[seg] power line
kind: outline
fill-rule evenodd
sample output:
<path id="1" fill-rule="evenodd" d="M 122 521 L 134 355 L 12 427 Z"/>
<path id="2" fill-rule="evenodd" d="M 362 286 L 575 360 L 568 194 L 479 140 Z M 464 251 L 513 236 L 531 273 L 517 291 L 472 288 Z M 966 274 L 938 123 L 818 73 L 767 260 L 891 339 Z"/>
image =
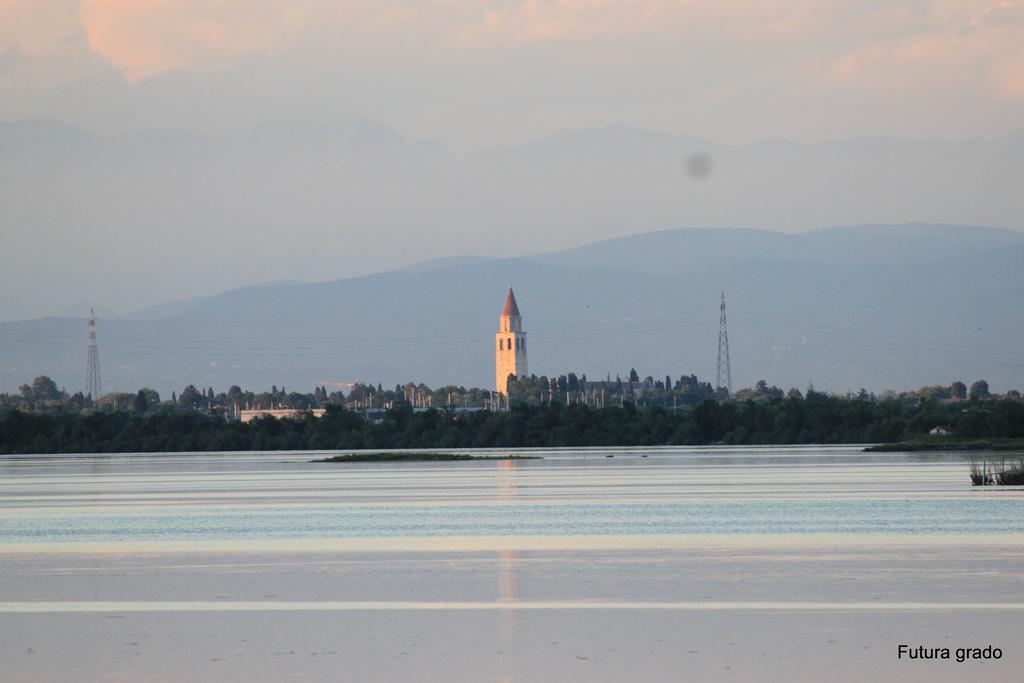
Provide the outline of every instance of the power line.
<path id="1" fill-rule="evenodd" d="M 908 345 L 886 340 L 862 339 L 845 334 L 827 331 L 820 331 L 806 327 L 760 320 L 746 316 L 733 315 L 733 319 L 743 324 L 769 331 L 795 333 L 810 338 L 873 350 L 920 356 L 927 356 L 971 362 L 981 361 L 1013 367 L 1024 367 L 1024 359 L 1003 357 L 989 353 L 958 354 L 954 351 L 924 347 L 917 345 Z"/>
<path id="2" fill-rule="evenodd" d="M 322 357 L 335 357 L 373 355 L 391 355 L 409 351 L 426 352 L 438 352 L 479 349 L 484 335 L 463 335 L 452 341 L 393 341 L 383 340 L 374 344 L 350 344 L 335 339 L 331 347 L 306 348 L 299 344 L 265 349 L 249 348 L 240 351 L 225 347 L 213 347 L 184 344 L 165 345 L 162 341 L 144 344 L 113 342 L 105 344 L 105 353 L 148 356 L 203 357 L 219 356 L 228 358 L 277 357 L 293 357 L 300 354 Z M 708 314 L 688 317 L 641 319 L 622 324 L 602 323 L 603 329 L 583 334 L 572 334 L 567 331 L 548 334 L 538 333 L 535 339 L 547 345 L 620 336 L 665 332 L 699 324 L 705 324 L 713 320 Z M 55 337 L 34 341 L 18 339 L 5 341 L 0 335 L 0 348 L 60 350 L 74 345 Z M 565 329 L 573 326 L 561 326 L 553 329 Z"/>
<path id="3" fill-rule="evenodd" d="M 883 339 L 956 349 L 968 351 L 972 353 L 983 352 L 998 354 L 1014 357 L 1024 360 L 1024 353 L 1010 350 L 959 344 L 920 338 L 897 335 L 881 332 L 867 332 L 863 330 L 856 330 L 827 323 L 803 321 L 773 314 L 772 320 L 779 320 L 801 326 L 808 326 L 816 328 L 828 328 L 843 333 L 865 337 L 878 337 Z M 732 311 L 757 319 L 757 313 L 735 308 Z"/>
<path id="4" fill-rule="evenodd" d="M 302 340 L 288 343 L 275 341 L 266 343 L 263 349 L 250 346 L 261 341 L 245 340 L 251 345 L 238 352 L 229 346 L 211 345 L 211 341 L 198 342 L 182 341 L 173 343 L 161 340 L 128 341 L 124 338 L 107 343 L 105 348 L 126 351 L 150 351 L 181 350 L 244 355 L 264 355 L 264 353 L 305 351 L 358 350 L 364 348 L 371 350 L 416 350 L 431 346 L 451 347 L 452 343 L 465 342 L 479 343 L 484 334 L 467 333 L 447 336 L 444 340 L 410 337 L 363 338 L 359 341 L 337 338 L 329 341 L 308 343 Z M 682 323 L 708 318 L 706 314 L 692 316 L 662 316 L 587 324 L 559 326 L 535 333 L 537 338 L 554 341 L 596 338 L 604 335 L 656 331 L 676 328 Z M 36 348 L 41 344 L 54 348 L 78 345 L 59 335 L 30 335 L 26 333 L 0 334 L 0 343 L 12 348 Z M 574 334 L 582 329 L 585 335 Z M 225 341 L 224 345 L 233 343 Z"/>
<path id="5" fill-rule="evenodd" d="M 441 340 L 462 339 L 470 337 L 477 338 L 478 334 L 470 331 L 456 334 L 373 337 L 354 337 L 322 339 L 299 338 L 295 339 L 218 339 L 188 338 L 184 339 L 144 337 L 117 337 L 117 343 L 137 342 L 145 344 L 168 345 L 178 346 L 182 344 L 217 345 L 282 345 L 292 349 L 297 345 L 305 346 L 351 344 L 363 342 L 375 346 L 391 340 L 417 342 L 424 340 Z M 537 331 L 544 333 L 561 330 L 577 330 L 589 328 L 605 328 L 611 325 L 643 323 L 677 320 L 680 316 L 676 313 L 635 318 L 629 317 L 619 320 L 607 320 L 584 323 L 572 323 L 543 328 Z M 0 333 L 0 338 L 7 337 L 54 340 L 70 340 L 76 343 L 81 339 L 77 336 L 55 335 L 10 331 Z M 691 317 L 704 314 L 696 310 L 686 313 L 683 317 Z"/>
<path id="6" fill-rule="evenodd" d="M 209 358 L 337 357 L 398 355 L 406 352 L 437 353 L 487 348 L 489 333 L 463 333 L 410 337 L 399 336 L 320 339 L 188 339 L 182 340 L 127 337 L 105 342 L 105 353 L 123 356 L 159 356 Z M 1024 366 L 1024 353 L 909 337 L 890 333 L 855 330 L 832 324 L 809 322 L 783 316 L 774 316 L 769 320 L 740 309 L 733 309 L 733 322 L 769 331 L 793 333 L 823 341 L 879 351 L 977 362 L 981 361 L 1016 367 Z M 657 334 L 682 328 L 712 324 L 712 313 L 688 312 L 682 315 L 665 314 L 581 323 L 569 323 L 536 330 L 531 334 L 536 342 L 552 345 L 613 337 Z M 80 337 L 9 331 L 0 333 L 0 348 L 56 351 L 80 348 Z M 731 391 L 731 369 L 723 294 L 719 320 L 719 354 L 716 384 Z M 95 344 L 95 318 L 94 314 L 89 319 L 90 339 L 86 392 L 100 393 L 98 348 Z"/>

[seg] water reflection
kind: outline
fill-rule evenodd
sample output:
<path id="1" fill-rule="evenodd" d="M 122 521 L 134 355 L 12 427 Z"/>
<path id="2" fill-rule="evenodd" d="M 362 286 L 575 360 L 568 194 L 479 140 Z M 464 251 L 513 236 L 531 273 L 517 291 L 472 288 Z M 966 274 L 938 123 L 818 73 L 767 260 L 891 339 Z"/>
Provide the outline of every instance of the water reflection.
<path id="1" fill-rule="evenodd" d="M 507 609 L 500 612 L 500 637 L 499 682 L 504 683 L 514 683 L 517 679 L 517 658 L 519 634 L 519 612 L 515 609 Z M 518 581 L 518 568 L 519 554 L 516 550 L 506 549 L 498 552 L 499 581 L 498 590 L 498 602 L 503 603 L 515 603 L 519 600 Z M 518 461 L 507 460 L 498 462 L 499 475 L 497 500 L 504 502 L 511 502 L 516 498 L 518 487 Z"/>

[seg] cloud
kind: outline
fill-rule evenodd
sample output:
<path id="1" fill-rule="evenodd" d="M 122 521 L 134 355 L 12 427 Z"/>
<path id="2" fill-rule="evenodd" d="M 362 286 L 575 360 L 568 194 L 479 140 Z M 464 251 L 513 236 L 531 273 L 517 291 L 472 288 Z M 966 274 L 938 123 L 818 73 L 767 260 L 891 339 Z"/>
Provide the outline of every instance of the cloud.
<path id="1" fill-rule="evenodd" d="M 275 0 L 0 0 L 0 52 L 12 47 L 32 56 L 55 52 L 72 35 L 86 36 L 88 46 L 133 83 L 175 69 L 199 72 L 213 70 L 253 56 L 275 57 L 309 41 L 326 55 L 333 44 L 340 54 L 347 45 L 357 45 L 368 63 L 380 52 L 390 57 L 405 52 L 483 51 L 539 45 L 587 47 L 570 58 L 602 64 L 600 50 L 608 44 L 643 48 L 657 45 L 676 54 L 699 48 L 726 61 L 744 53 L 814 64 L 836 83 L 868 85 L 877 71 L 895 67 L 898 74 L 917 63 L 921 70 L 966 56 L 975 68 L 983 60 L 984 76 L 1015 92 L 1014 66 L 1019 56 L 1024 7 L 1018 0 L 981 4 L 973 0 L 915 0 L 895 4 L 878 0 L 833 0 L 828 3 L 793 0 L 510 0 L 412 0 L 398 3 L 381 0 L 306 0 L 298 3 Z M 780 71 L 794 68 L 792 64 L 780 64 Z"/>
<path id="2" fill-rule="evenodd" d="M 68 40 L 81 32 L 81 27 L 77 16 L 78 0 L 0 0 L 0 52 L 15 50 L 28 57 L 42 57 L 61 50 Z"/>
<path id="3" fill-rule="evenodd" d="M 391 121 L 426 137 L 477 125 L 482 140 L 503 126 L 511 140 L 555 128 L 620 121 L 748 140 L 765 135 L 822 136 L 861 132 L 904 132 L 939 102 L 960 108 L 959 123 L 935 124 L 934 130 L 1006 124 L 1024 102 L 1024 0 L 539 0 L 0 0 L 0 117 L 39 115 L 107 121 L 115 100 L 84 96 L 88 78 L 97 76 L 128 105 L 142 107 L 159 121 L 168 108 L 202 122 L 219 116 L 252 119 L 274 115 L 257 106 L 272 92 L 290 91 L 290 103 L 329 117 L 357 112 Z M 127 87 L 175 70 L 186 73 L 152 88 Z M 875 112 L 875 122 L 851 116 L 851 105 L 862 102 Z M 216 113 L 204 98 L 211 90 L 224 94 Z"/>
<path id="4" fill-rule="evenodd" d="M 969 26 L 973 29 L 980 28 L 1020 28 L 1024 23 L 1024 6 L 1005 1 L 987 7 L 979 18 L 971 21 Z"/>
<path id="5" fill-rule="evenodd" d="M 669 12 L 680 4 L 661 0 L 524 0 L 495 7 L 479 7 L 456 33 L 462 45 L 481 46 L 500 44 L 531 43 L 549 41 L 616 37 L 657 28 L 657 23 L 651 20 Z"/>
<path id="6" fill-rule="evenodd" d="M 1004 57 L 996 61 L 991 70 L 988 83 L 995 92 L 1005 99 L 1024 101 L 1024 47 L 1015 54 Z"/>
<path id="7" fill-rule="evenodd" d="M 306 5 L 268 0 L 82 0 L 81 19 L 92 49 L 105 58 L 133 82 L 174 69 L 203 70 L 219 67 L 246 56 L 257 55 L 269 56 L 283 49 L 299 36 L 313 14 Z"/>
<path id="8" fill-rule="evenodd" d="M 886 94 L 899 92 L 948 91 L 970 92 L 981 86 L 997 97 L 1015 99 L 1024 98 L 1024 23 L 1024 4 L 1001 2 L 983 8 L 966 22 L 958 22 L 956 14 L 939 18 L 935 25 L 911 35 L 880 41 L 864 43 L 833 61 L 826 74 L 826 79 L 839 86 L 862 88 Z"/>
<path id="9" fill-rule="evenodd" d="M 102 70 L 104 66 L 88 47 L 85 34 L 78 17 L 78 0 L 0 0 L 0 117 L 17 118 L 33 115 L 33 106 L 40 95 Z"/>

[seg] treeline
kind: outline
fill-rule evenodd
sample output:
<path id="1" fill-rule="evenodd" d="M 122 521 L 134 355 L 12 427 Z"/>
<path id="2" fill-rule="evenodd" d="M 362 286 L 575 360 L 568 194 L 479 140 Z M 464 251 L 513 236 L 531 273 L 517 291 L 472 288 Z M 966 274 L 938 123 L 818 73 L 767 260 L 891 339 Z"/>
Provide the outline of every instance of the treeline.
<path id="1" fill-rule="evenodd" d="M 729 402 L 704 401 L 692 409 L 673 410 L 656 404 L 639 408 L 630 403 L 596 408 L 585 404 L 518 405 L 507 411 L 415 410 L 405 401 L 388 410 L 380 422 L 367 420 L 364 413 L 329 404 L 325 416 L 278 420 L 268 416 L 243 424 L 192 410 L 139 415 L 127 412 L 79 414 L 43 414 L 12 411 L 0 416 L 0 453 L 30 453 L 287 450 L 580 446 L 630 446 L 684 444 L 798 444 L 883 443 L 912 439 L 937 427 L 963 438 L 1024 438 L 1024 401 L 1012 398 L 944 402 L 933 398 L 878 400 L 862 397 L 841 397 L 810 390 L 805 395 Z"/>
<path id="2" fill-rule="evenodd" d="M 17 393 L 0 393 L 0 413 L 12 410 L 52 414 L 83 411 L 130 412 L 139 415 L 185 410 L 225 415 L 248 409 L 317 409 L 332 405 L 355 409 L 373 408 L 388 409 L 406 402 L 417 408 L 497 408 L 515 404 L 542 405 L 556 402 L 566 404 L 582 403 L 595 407 L 618 404 L 678 406 L 695 405 L 708 398 L 725 398 L 725 394 L 717 394 L 709 383 L 698 380 L 695 375 L 682 375 L 677 380 L 667 376 L 662 380 L 651 377 L 641 378 L 634 368 L 625 379 L 619 376 L 593 381 L 571 372 L 557 376 L 510 377 L 508 397 L 499 397 L 495 391 L 481 388 L 450 385 L 433 388 L 422 383 L 397 384 L 393 387 L 363 383 L 332 387 L 316 386 L 311 393 L 289 391 L 284 387 L 272 386 L 269 391 L 251 391 L 234 385 L 219 393 L 211 387 L 204 389 L 191 384 L 165 398 L 149 387 L 133 392 L 108 392 L 99 397 L 67 392 L 48 376 L 38 376 L 29 384 L 22 384 Z"/>
<path id="3" fill-rule="evenodd" d="M 360 383 L 330 388 L 318 386 L 310 393 L 289 391 L 284 387 L 273 386 L 267 391 L 252 391 L 234 385 L 223 391 L 189 385 L 165 398 L 149 387 L 133 392 L 109 392 L 97 398 L 77 393 L 68 393 L 47 376 L 36 377 L 31 384 L 23 384 L 17 393 L 0 393 L 0 415 L 10 411 L 55 414 L 87 411 L 104 412 L 127 412 L 137 415 L 151 415 L 181 411 L 199 411 L 210 415 L 229 416 L 246 409 L 318 409 L 333 405 L 354 410 L 373 408 L 388 409 L 408 403 L 417 408 L 482 408 L 495 409 L 518 405 L 540 406 L 558 403 L 565 405 L 583 404 L 595 408 L 622 406 L 629 403 L 641 408 L 655 406 L 677 409 L 697 405 L 706 400 L 733 401 L 803 398 L 802 392 L 794 387 L 786 391 L 763 380 L 730 394 L 691 374 L 659 379 L 649 376 L 642 378 L 634 368 L 624 375 L 595 380 L 571 372 L 557 376 L 510 377 L 507 397 L 500 397 L 492 390 L 449 385 L 433 388 L 421 383 L 396 384 L 393 388 L 371 383 Z M 864 400 L 907 400 L 936 399 L 943 401 L 987 400 L 1000 397 L 991 393 L 986 380 L 977 380 L 969 388 L 961 381 L 898 393 L 888 391 L 877 397 L 863 389 L 848 394 L 845 398 Z M 1008 390 L 1003 398 L 1018 399 L 1022 396 L 1017 390 Z"/>

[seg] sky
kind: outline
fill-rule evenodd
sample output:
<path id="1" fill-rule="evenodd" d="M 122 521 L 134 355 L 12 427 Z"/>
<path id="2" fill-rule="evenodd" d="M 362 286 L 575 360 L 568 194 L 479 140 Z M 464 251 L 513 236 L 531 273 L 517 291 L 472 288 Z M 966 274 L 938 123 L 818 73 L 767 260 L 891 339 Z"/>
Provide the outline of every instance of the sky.
<path id="1" fill-rule="evenodd" d="M 0 121 L 50 117 L 105 134 L 162 127 L 215 131 L 280 119 L 332 120 L 358 115 L 384 122 L 410 136 L 437 140 L 456 153 L 521 142 L 556 130 L 620 123 L 738 143 L 769 138 L 809 141 L 860 136 L 972 138 L 1004 134 L 1021 129 L 1024 115 L 1024 4 L 1018 1 L 926 0 L 612 0 L 442 0 L 391 2 L 377 0 L 0 0 Z"/>
<path id="2" fill-rule="evenodd" d="M 270 280 L 328 280 L 399 267 L 425 259 L 469 254 L 518 255 L 561 249 L 622 235 L 675 227 L 764 227 L 792 232 L 845 223 L 924 221 L 1022 228 L 1018 181 L 1024 158 L 997 142 L 1024 132 L 1024 1 L 764 0 L 306 0 L 0 0 L 0 123 L 53 119 L 105 137 L 84 153 L 52 130 L 18 128 L 0 154 L 0 271 L 20 292 L 0 301 L 0 320 L 84 311 L 90 304 L 112 314 Z M 805 144 L 880 137 L 929 140 L 929 146 L 880 149 L 870 140 L 861 145 L 797 150 L 776 146 L 779 139 Z M 599 138 L 557 137 L 559 133 L 620 125 Z M 331 124 L 324 130 L 273 127 L 295 121 Z M 686 134 L 708 141 L 706 149 L 685 150 Z M 970 141 L 973 147 L 942 148 L 935 140 Z"/>

